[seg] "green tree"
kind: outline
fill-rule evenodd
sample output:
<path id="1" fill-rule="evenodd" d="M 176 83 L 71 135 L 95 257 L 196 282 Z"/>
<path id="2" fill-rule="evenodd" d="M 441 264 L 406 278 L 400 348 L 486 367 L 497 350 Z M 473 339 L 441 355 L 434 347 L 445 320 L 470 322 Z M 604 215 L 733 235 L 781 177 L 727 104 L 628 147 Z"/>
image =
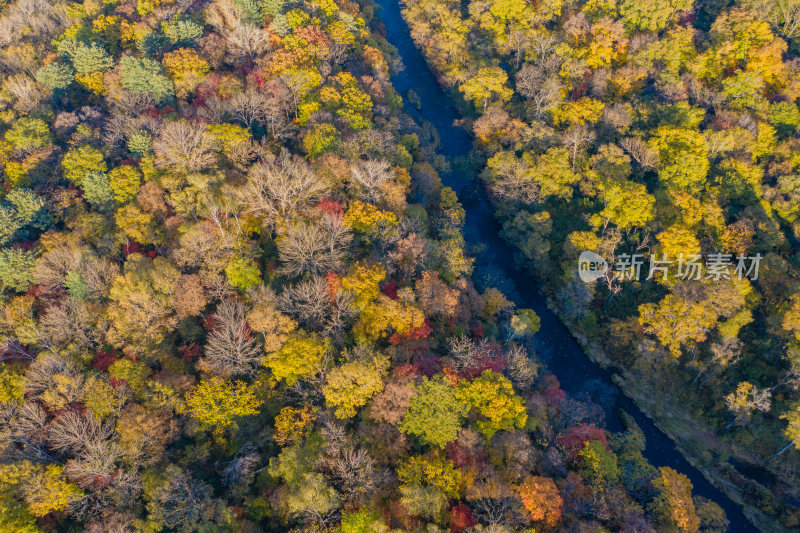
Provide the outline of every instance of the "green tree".
<path id="1" fill-rule="evenodd" d="M 0 283 L 3 288 L 7 288 L 19 292 L 25 291 L 34 280 L 32 272 L 35 265 L 35 253 L 19 249 L 2 249 L 0 252 Z"/>
<path id="2" fill-rule="evenodd" d="M 431 379 L 423 378 L 423 382 L 415 388 L 416 394 L 412 399 L 404 416 L 398 427 L 402 432 L 411 434 L 419 438 L 422 443 L 442 448 L 449 442 L 453 441 L 461 427 L 463 419 L 470 407 L 458 399 L 457 390 L 440 375 Z"/>
<path id="3" fill-rule="evenodd" d="M 527 420 L 525 405 L 521 398 L 515 395 L 511 382 L 503 376 L 490 370 L 485 370 L 478 378 L 470 382 L 462 381 L 459 385 L 457 395 L 460 402 L 477 412 L 480 418 L 476 424 L 477 428 L 487 439 L 491 439 L 497 431 L 524 427 Z"/>
<path id="4" fill-rule="evenodd" d="M 6 132 L 5 139 L 16 150 L 21 153 L 29 153 L 45 146 L 52 142 L 52 137 L 49 126 L 42 120 L 37 118 L 20 118 L 14 122 L 10 129 Z"/>
<path id="5" fill-rule="evenodd" d="M 708 149 L 703 135 L 697 131 L 668 127 L 660 127 L 648 143 L 650 147 L 658 152 L 660 160 L 658 171 L 660 179 L 668 186 L 673 187 L 691 192 L 699 190 L 704 184 L 709 167 Z"/>
<path id="6" fill-rule="evenodd" d="M 39 69 L 36 74 L 36 78 L 42 85 L 51 90 L 64 89 L 68 87 L 74 80 L 74 72 L 69 66 L 62 63 L 53 63 Z"/>
<path id="7" fill-rule="evenodd" d="M 114 197 L 114 193 L 110 186 L 109 180 L 109 176 L 103 172 L 93 171 L 86 174 L 83 179 L 81 185 L 84 191 L 84 198 L 92 204 L 96 208 L 100 210 L 105 210 L 110 207 Z"/>
<path id="8" fill-rule="evenodd" d="M 162 102 L 174 93 L 174 87 L 172 82 L 163 72 L 161 66 L 157 61 L 146 58 L 136 58 L 127 54 L 120 61 L 123 88 L 131 92 L 144 93 L 150 94 L 157 102 Z"/>
<path id="9" fill-rule="evenodd" d="M 83 145 L 69 150 L 64 156 L 61 163 L 62 169 L 66 178 L 77 186 L 81 186 L 86 175 L 90 172 L 106 172 L 107 166 L 103 154 L 94 147 L 87 145 Z"/>

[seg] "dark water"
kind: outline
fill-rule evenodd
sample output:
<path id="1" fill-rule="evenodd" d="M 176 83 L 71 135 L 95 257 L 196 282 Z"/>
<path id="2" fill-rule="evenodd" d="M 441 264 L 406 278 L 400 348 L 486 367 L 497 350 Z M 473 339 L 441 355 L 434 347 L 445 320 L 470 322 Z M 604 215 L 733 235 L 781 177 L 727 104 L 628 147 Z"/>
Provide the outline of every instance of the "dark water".
<path id="1" fill-rule="evenodd" d="M 611 432 L 625 429 L 618 411 L 627 412 L 643 431 L 646 439 L 645 457 L 655 466 L 668 466 L 688 476 L 694 487 L 694 494 L 711 499 L 722 507 L 730 521 L 729 532 L 757 531 L 745 518 L 739 506 L 715 488 L 679 454 L 673 442 L 650 421 L 612 382 L 610 374 L 587 358 L 578 344 L 559 320 L 546 306 L 534 279 L 514 268 L 513 251 L 499 236 L 499 226 L 481 188 L 453 173 L 443 173 L 442 181 L 457 192 L 466 211 L 465 239 L 476 250 L 476 272 L 494 271 L 509 279 L 514 288 L 504 291 L 520 307 L 534 309 L 541 319 L 541 328 L 536 337 L 536 352 L 559 380 L 562 388 L 573 397 L 591 396 L 594 401 L 602 405 L 606 412 L 606 426 Z M 377 14 L 384 23 L 387 40 L 397 48 L 405 68 L 391 78 L 395 87 L 404 97 L 411 88 L 420 96 L 422 107 L 420 112 L 407 105 L 407 110 L 414 118 L 429 121 L 437 130 L 441 139 L 439 153 L 451 159 L 464 155 L 472 149 L 472 138 L 462 129 L 452 124 L 461 116 L 428 68 L 424 58 L 415 46 L 395 0 L 376 0 L 382 9 Z"/>

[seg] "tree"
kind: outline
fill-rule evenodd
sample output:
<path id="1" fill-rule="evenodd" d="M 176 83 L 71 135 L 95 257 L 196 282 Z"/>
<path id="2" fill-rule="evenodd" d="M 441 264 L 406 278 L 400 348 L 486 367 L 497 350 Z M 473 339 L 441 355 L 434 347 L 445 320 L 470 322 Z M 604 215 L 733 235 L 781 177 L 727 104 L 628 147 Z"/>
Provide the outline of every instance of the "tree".
<path id="1" fill-rule="evenodd" d="M 111 324 L 107 337 L 109 342 L 135 350 L 159 344 L 177 323 L 170 300 L 174 285 L 180 274 L 166 258 L 158 257 L 152 261 L 138 254 L 130 254 L 125 265 L 125 273 L 114 280 L 109 293 L 110 303 L 106 312 Z"/>
<path id="2" fill-rule="evenodd" d="M 525 481 L 516 487 L 516 491 L 523 503 L 525 510 L 529 513 L 530 519 L 547 527 L 552 528 L 556 527 L 561 520 L 564 510 L 564 501 L 552 478 L 531 475 L 526 477 Z"/>
<path id="3" fill-rule="evenodd" d="M 162 60 L 162 64 L 167 74 L 173 82 L 175 87 L 176 97 L 181 98 L 186 97 L 198 87 L 209 71 L 210 67 L 207 61 L 201 57 L 193 50 L 189 48 L 180 48 L 176 50 L 165 54 Z"/>
<path id="4" fill-rule="evenodd" d="M 703 136 L 700 132 L 664 126 L 658 129 L 648 143 L 650 147 L 658 152 L 660 163 L 658 169 L 660 179 L 664 181 L 666 185 L 691 192 L 696 191 L 704 184 L 709 167 L 708 150 Z"/>
<path id="5" fill-rule="evenodd" d="M 260 364 L 263 354 L 261 347 L 252 336 L 246 320 L 246 307 L 241 303 L 234 300 L 225 300 L 217 306 L 215 317 L 216 326 L 209 335 L 205 347 L 206 360 L 205 365 L 215 374 L 224 377 L 254 376 Z"/>
<path id="6" fill-rule="evenodd" d="M 725 397 L 725 401 L 728 408 L 735 416 L 734 422 L 738 424 L 743 425 L 749 421 L 754 411 L 757 410 L 766 412 L 770 410 L 770 404 L 771 392 L 767 389 L 761 389 L 746 381 L 738 383 L 736 390 Z"/>
<path id="7" fill-rule="evenodd" d="M 278 350 L 267 355 L 263 364 L 270 369 L 276 378 L 284 380 L 289 386 L 293 385 L 300 379 L 312 377 L 319 371 L 324 357 L 330 349 L 329 341 L 325 340 L 320 340 L 315 336 L 299 331 L 290 335 L 286 343 Z"/>
<path id="8" fill-rule="evenodd" d="M 679 531 L 694 532 L 699 530 L 699 519 L 696 514 L 694 503 L 691 496 L 692 485 L 687 477 L 668 467 L 660 467 L 660 476 L 653 481 L 654 488 L 658 491 L 657 495 L 650 504 L 651 511 L 657 519 L 659 524 L 668 527 L 676 527 Z"/>
<path id="9" fill-rule="evenodd" d="M 430 457 L 420 456 L 413 456 L 402 461 L 397 469 L 399 481 L 404 484 L 414 484 L 431 486 L 441 491 L 451 498 L 459 498 L 463 493 L 466 481 L 461 471 L 455 468 L 452 461 L 443 459 L 435 455 Z"/>
<path id="10" fill-rule="evenodd" d="M 325 218 L 316 223 L 304 221 L 295 222 L 288 226 L 285 234 L 278 239 L 277 243 L 279 257 L 282 263 L 282 271 L 290 277 L 297 277 L 304 273 L 319 275 L 338 270 L 345 256 L 346 249 L 352 237 L 346 227 L 338 220 Z"/>
<path id="11" fill-rule="evenodd" d="M 36 78 L 42 85 L 51 90 L 62 89 L 66 89 L 74 80 L 74 72 L 69 66 L 62 63 L 52 63 L 39 69 L 36 74 Z"/>
<path id="12" fill-rule="evenodd" d="M 470 382 L 462 381 L 459 385 L 457 395 L 460 402 L 477 412 L 482 419 L 477 422 L 477 428 L 489 441 L 497 431 L 524 427 L 527 420 L 527 416 L 524 403 L 521 398 L 515 395 L 510 381 L 503 376 L 490 370 L 485 370 L 478 378 Z"/>
<path id="13" fill-rule="evenodd" d="M 345 363 L 335 368 L 328 373 L 326 383 L 322 391 L 328 406 L 335 408 L 335 417 L 340 418 L 350 418 L 356 415 L 357 409 L 366 404 L 371 397 L 383 390 L 383 383 L 382 379 L 389 365 L 389 360 L 384 356 L 375 355 L 372 361 L 354 361 Z"/>
<path id="14" fill-rule="evenodd" d="M 151 95 L 156 102 L 162 102 L 174 93 L 174 87 L 172 81 L 164 75 L 158 62 L 148 58 L 136 58 L 130 55 L 122 56 L 120 64 L 123 88 L 134 93 L 145 93 Z"/>
<path id="15" fill-rule="evenodd" d="M 25 291 L 34 280 L 32 273 L 35 262 L 35 255 L 31 252 L 20 249 L 11 249 L 7 248 L 0 250 L 0 282 L 3 288 L 7 288 L 19 292 Z"/>
<path id="16" fill-rule="evenodd" d="M 61 162 L 61 167 L 66 178 L 77 186 L 81 186 L 86 175 L 90 172 L 106 172 L 108 168 L 103 155 L 100 151 L 93 147 L 88 145 L 82 145 L 67 152 L 64 156 Z"/>
<path id="17" fill-rule="evenodd" d="M 194 124 L 184 120 L 165 123 L 153 144 L 153 149 L 155 153 L 155 162 L 159 165 L 174 171 L 187 173 L 201 171 L 212 165 L 216 160 L 213 152 L 214 142 L 212 135 L 200 124 Z"/>
<path id="18" fill-rule="evenodd" d="M 89 74 L 95 72 L 108 70 L 114 66 L 114 60 L 103 47 L 96 43 L 87 44 L 79 42 L 75 48 L 70 53 L 70 58 L 75 69 L 79 74 Z"/>
<path id="19" fill-rule="evenodd" d="M 52 135 L 48 126 L 43 120 L 36 118 L 19 118 L 5 134 L 5 140 L 20 154 L 27 154 L 45 146 L 52 141 Z"/>
<path id="20" fill-rule="evenodd" d="M 196 531 L 220 526 L 230 522 L 231 518 L 222 501 L 213 498 L 212 488 L 205 482 L 194 480 L 189 473 L 171 464 L 160 477 L 159 483 L 147 492 L 148 527 L 156 531 L 167 528 L 182 532 Z"/>
<path id="21" fill-rule="evenodd" d="M 716 322 L 717 318 L 706 302 L 689 302 L 673 294 L 669 294 L 657 304 L 652 303 L 639 305 L 639 321 L 648 333 L 654 334 L 662 344 L 668 348 L 671 354 L 677 358 L 681 353 L 681 346 L 693 341 L 698 342 L 705 340 L 707 332 Z"/>
<path id="22" fill-rule="evenodd" d="M 627 228 L 635 226 L 644 226 L 654 217 L 655 198 L 647 192 L 646 187 L 626 180 L 609 182 L 603 186 L 605 205 L 600 214 L 621 228 Z"/>
<path id="23" fill-rule="evenodd" d="M 459 86 L 459 91 L 479 109 L 486 110 L 490 102 L 497 101 L 504 102 L 510 99 L 514 92 L 506 86 L 508 79 L 507 73 L 502 69 L 498 67 L 482 67 L 465 82 Z"/>
<path id="24" fill-rule="evenodd" d="M 404 416 L 398 427 L 402 432 L 412 434 L 419 438 L 422 443 L 442 448 L 449 442 L 453 441 L 461 427 L 462 421 L 469 408 L 459 399 L 455 388 L 446 381 L 442 376 L 429 379 L 424 377 L 421 384 L 415 387 L 416 394 L 411 400 Z"/>
<path id="25" fill-rule="evenodd" d="M 690 9 L 692 5 L 692 0 L 648 0 L 644 1 L 630 0 L 622 0 L 619 7 L 622 20 L 628 28 L 644 31 L 657 32 L 666 28 L 677 12 Z"/>
<path id="26" fill-rule="evenodd" d="M 216 434 L 220 434 L 229 428 L 236 427 L 236 418 L 257 414 L 263 402 L 256 394 L 254 385 L 249 385 L 241 381 L 226 381 L 216 376 L 199 383 L 194 390 L 186 394 L 186 402 L 190 415 L 198 420 L 202 426 L 213 429 Z"/>
<path id="27" fill-rule="evenodd" d="M 121 165 L 114 168 L 108 173 L 109 185 L 113 192 L 115 201 L 121 205 L 127 203 L 135 198 L 140 186 L 142 178 L 141 172 L 135 167 L 131 165 Z"/>

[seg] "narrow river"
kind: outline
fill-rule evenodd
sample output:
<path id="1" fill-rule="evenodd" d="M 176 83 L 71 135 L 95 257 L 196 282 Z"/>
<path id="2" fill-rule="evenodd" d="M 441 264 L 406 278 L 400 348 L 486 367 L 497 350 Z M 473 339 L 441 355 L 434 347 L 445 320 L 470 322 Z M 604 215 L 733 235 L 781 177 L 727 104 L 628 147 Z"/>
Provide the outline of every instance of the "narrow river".
<path id="1" fill-rule="evenodd" d="M 655 467 L 668 466 L 688 476 L 694 487 L 694 494 L 713 500 L 723 508 L 730 522 L 728 532 L 747 532 L 756 530 L 746 519 L 739 506 L 710 484 L 697 469 L 693 468 L 677 450 L 673 442 L 650 421 L 618 388 L 611 379 L 611 374 L 585 356 L 581 348 L 556 316 L 547 308 L 534 278 L 514 268 L 513 251 L 499 236 L 500 229 L 482 188 L 452 173 L 444 173 L 441 180 L 456 191 L 466 211 L 465 237 L 472 253 L 476 258 L 476 271 L 492 271 L 501 273 L 514 285 L 511 290 L 503 287 L 504 292 L 520 307 L 534 309 L 542 320 L 535 345 L 538 355 L 558 379 L 563 389 L 573 397 L 589 396 L 606 410 L 606 428 L 613 432 L 625 429 L 618 411 L 623 410 L 632 417 L 644 433 L 646 440 L 645 456 Z M 377 13 L 385 27 L 387 40 L 397 48 L 405 68 L 391 77 L 395 87 L 404 98 L 410 88 L 419 95 L 422 104 L 421 112 L 408 105 L 406 111 L 418 121 L 426 120 L 436 128 L 441 138 L 439 153 L 450 159 L 468 154 L 472 147 L 472 138 L 461 128 L 453 125 L 461 116 L 429 69 L 422 55 L 415 46 L 396 0 L 375 0 L 383 11 Z"/>

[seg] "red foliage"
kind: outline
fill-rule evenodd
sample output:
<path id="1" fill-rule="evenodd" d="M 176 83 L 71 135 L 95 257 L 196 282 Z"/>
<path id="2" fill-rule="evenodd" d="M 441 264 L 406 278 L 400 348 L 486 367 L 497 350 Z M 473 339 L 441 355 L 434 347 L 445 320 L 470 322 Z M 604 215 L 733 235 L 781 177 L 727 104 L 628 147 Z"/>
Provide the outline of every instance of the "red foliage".
<path id="1" fill-rule="evenodd" d="M 432 354 L 429 354 L 418 359 L 413 365 L 416 369 L 416 373 L 417 373 L 426 377 L 430 377 L 441 370 L 440 357 Z"/>
<path id="2" fill-rule="evenodd" d="M 403 335 L 397 333 L 393 334 L 389 339 L 390 344 L 397 345 L 405 342 L 427 338 L 433 331 L 433 330 L 428 319 L 425 319 L 424 323 L 420 327 L 412 329 Z"/>
<path id="3" fill-rule="evenodd" d="M 469 379 L 475 379 L 486 370 L 491 370 L 499 374 L 502 374 L 507 364 L 507 360 L 505 356 L 500 354 L 494 356 L 482 358 L 476 362 L 474 366 L 469 367 L 462 372 L 463 376 Z"/>
<path id="4" fill-rule="evenodd" d="M 130 254 L 140 252 L 141 248 L 136 242 L 128 240 L 123 246 L 123 255 L 126 259 Z"/>
<path id="5" fill-rule="evenodd" d="M 340 276 L 334 272 L 329 272 L 325 277 L 327 284 L 327 290 L 329 299 L 333 301 L 341 286 L 342 280 Z"/>
<path id="6" fill-rule="evenodd" d="M 146 252 L 144 255 L 151 259 L 156 259 L 154 258 L 158 255 L 157 254 L 156 250 L 153 250 Z"/>
<path id="7" fill-rule="evenodd" d="M 547 403 L 550 408 L 555 409 L 559 409 L 563 403 L 566 398 L 566 393 L 557 385 L 550 385 L 545 390 L 545 398 Z"/>
<path id="8" fill-rule="evenodd" d="M 483 324 L 479 322 L 477 322 L 471 326 L 471 331 L 474 338 L 482 338 L 485 334 L 483 326 Z"/>
<path id="9" fill-rule="evenodd" d="M 343 205 L 340 201 L 333 199 L 321 199 L 317 205 L 317 208 L 329 215 L 333 215 L 337 217 L 342 216 L 344 212 Z"/>
<path id="10" fill-rule="evenodd" d="M 37 297 L 41 295 L 43 290 L 42 286 L 41 286 L 37 284 L 31 284 L 26 291 L 26 295 L 29 296 L 33 297 Z"/>
<path id="11" fill-rule="evenodd" d="M 416 365 L 409 363 L 405 363 L 397 365 L 393 368 L 391 372 L 394 377 L 416 376 L 418 374 Z"/>
<path id="12" fill-rule="evenodd" d="M 201 356 L 202 350 L 199 344 L 195 343 L 191 343 L 191 344 L 179 346 L 177 349 L 183 359 L 187 361 L 191 361 Z"/>
<path id="13" fill-rule="evenodd" d="M 95 355 L 94 359 L 91 365 L 94 368 L 101 371 L 107 371 L 110 366 L 118 359 L 113 353 L 98 351 Z"/>
<path id="14" fill-rule="evenodd" d="M 214 312 L 210 312 L 200 319 L 204 328 L 208 331 L 210 331 L 217 327 L 219 323 L 216 318 L 216 314 Z"/>
<path id="15" fill-rule="evenodd" d="M 176 111 L 175 107 L 171 106 L 172 105 L 168 105 L 166 106 L 160 110 L 160 113 L 161 117 L 174 112 Z"/>
<path id="16" fill-rule="evenodd" d="M 570 428 L 558 437 L 558 442 L 560 446 L 564 448 L 568 456 L 571 461 L 576 459 L 580 451 L 588 441 L 593 440 L 601 441 L 608 449 L 608 444 L 605 431 L 592 424 L 581 424 L 581 425 Z"/>
<path id="17" fill-rule="evenodd" d="M 383 286 L 382 291 L 385 295 L 394 300 L 398 299 L 397 287 L 397 283 L 394 281 L 389 281 Z"/>
<path id="18" fill-rule="evenodd" d="M 466 505 L 459 501 L 450 511 L 450 530 L 455 533 L 460 533 L 466 529 L 474 526 L 478 523 L 471 511 Z"/>

